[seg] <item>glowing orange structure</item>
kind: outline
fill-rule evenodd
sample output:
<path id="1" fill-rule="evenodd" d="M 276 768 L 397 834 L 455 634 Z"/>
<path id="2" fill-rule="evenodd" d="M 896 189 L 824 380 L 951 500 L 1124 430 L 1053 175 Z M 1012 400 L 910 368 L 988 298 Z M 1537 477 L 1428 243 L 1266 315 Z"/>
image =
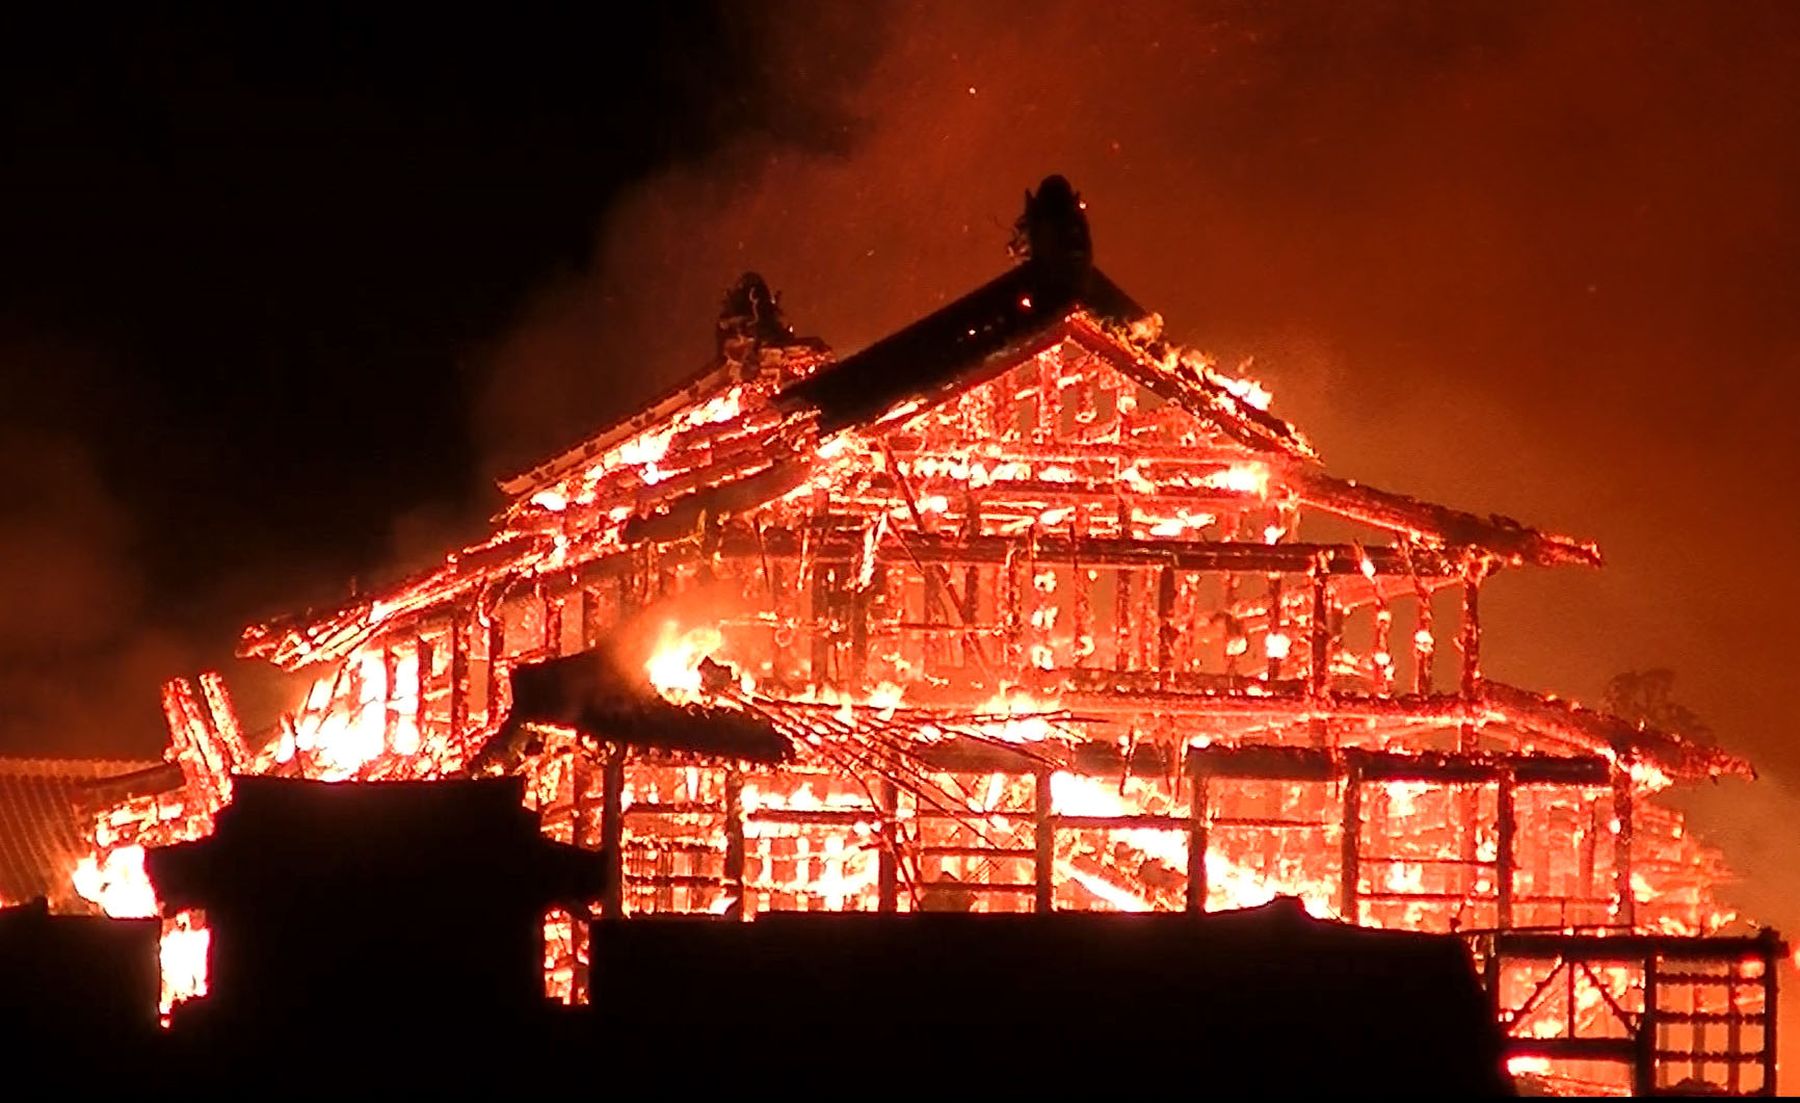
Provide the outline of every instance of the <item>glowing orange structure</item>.
<path id="1" fill-rule="evenodd" d="M 509 499 L 489 538 L 384 592 L 246 631 L 243 654 L 318 674 L 304 700 L 258 748 L 241 734 L 218 679 L 172 683 L 164 699 L 187 786 L 112 809 L 99 820 L 90 898 L 133 891 L 131 848 L 202 834 L 240 771 L 334 779 L 425 778 L 501 769 L 526 773 L 546 832 L 617 860 L 618 890 L 596 906 L 609 913 L 706 912 L 747 920 L 765 909 L 1218 910 L 1295 894 L 1314 912 L 1356 923 L 1469 934 L 1512 1042 L 1514 1071 L 1599 1090 L 1668 1088 L 1690 1079 L 1741 1092 L 1773 1090 L 1774 935 L 1723 936 L 1722 861 L 1647 797 L 1673 781 L 1749 770 L 1717 750 L 1481 676 L 1480 586 L 1504 568 L 1600 564 L 1595 546 L 1330 476 L 1301 432 L 1270 412 L 1267 391 L 1162 338 L 1160 323 L 1093 266 L 1083 205 L 1057 177 L 1027 202 L 1014 268 L 959 301 L 844 360 L 789 330 L 766 287 L 750 276 L 727 299 L 716 362 L 626 419 L 502 485 Z M 703 726 L 719 715 L 765 727 L 793 749 L 785 763 L 643 748 L 629 724 L 507 724 L 511 670 L 584 652 L 627 667 Z M 547 976 L 556 995 L 583 999 L 583 926 L 561 915 L 547 925 Z"/>

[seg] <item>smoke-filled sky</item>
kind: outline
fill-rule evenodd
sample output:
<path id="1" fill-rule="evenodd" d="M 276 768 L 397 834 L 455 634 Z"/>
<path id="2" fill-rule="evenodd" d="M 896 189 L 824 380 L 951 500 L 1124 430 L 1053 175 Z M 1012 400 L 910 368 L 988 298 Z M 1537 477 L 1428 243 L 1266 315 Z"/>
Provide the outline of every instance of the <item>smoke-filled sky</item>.
<path id="1" fill-rule="evenodd" d="M 1493 677 L 1594 700 L 1614 672 L 1668 666 L 1683 701 L 1765 769 L 1759 797 L 1720 787 L 1701 817 L 1757 870 L 1747 889 L 1800 900 L 1778 813 L 1800 772 L 1789 704 L 1796 650 L 1800 360 L 1800 4 L 1741 3 L 1305 3 L 760 5 L 705 22 L 692 9 L 644 25 L 522 20 L 208 26 L 153 19 L 21 30 L 0 44 L 0 448 L 0 750 L 153 754 L 162 741 L 154 684 L 226 652 L 238 623 L 366 585 L 473 532 L 496 501 L 485 479 L 559 446 L 704 361 L 720 292 L 745 268 L 767 276 L 797 327 L 849 352 L 995 275 L 1025 187 L 1062 171 L 1087 197 L 1098 263 L 1186 342 L 1254 368 L 1339 474 L 1601 541 L 1607 569 L 1519 572 L 1489 585 L 1487 669 Z"/>

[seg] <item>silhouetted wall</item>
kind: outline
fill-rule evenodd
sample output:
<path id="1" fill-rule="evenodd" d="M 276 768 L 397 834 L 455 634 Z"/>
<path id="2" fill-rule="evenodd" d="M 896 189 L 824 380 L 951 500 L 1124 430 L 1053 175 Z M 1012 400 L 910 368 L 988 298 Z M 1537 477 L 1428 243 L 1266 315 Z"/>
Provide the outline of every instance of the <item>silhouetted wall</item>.
<path id="1" fill-rule="evenodd" d="M 201 1097 L 741 1095 L 1145 1098 L 1227 1091 L 1263 1094 L 1490 1094 L 1508 1091 L 1498 1036 L 1463 942 L 1452 937 L 1360 929 L 1312 920 L 1291 899 L 1248 911 L 1207 915 L 770 914 L 746 924 L 708 917 L 640 918 L 592 925 L 592 1007 L 559 1009 L 541 997 L 541 916 L 550 903 L 599 896 L 600 856 L 545 841 L 516 780 L 340 785 L 244 777 L 210 839 L 151 852 L 147 865 L 166 908 L 205 907 L 212 932 L 211 996 L 178 1007 L 170 1032 L 155 1029 L 157 923 L 49 918 L 40 908 L 0 912 L 0 1000 L 13 1080 L 94 1092 Z"/>

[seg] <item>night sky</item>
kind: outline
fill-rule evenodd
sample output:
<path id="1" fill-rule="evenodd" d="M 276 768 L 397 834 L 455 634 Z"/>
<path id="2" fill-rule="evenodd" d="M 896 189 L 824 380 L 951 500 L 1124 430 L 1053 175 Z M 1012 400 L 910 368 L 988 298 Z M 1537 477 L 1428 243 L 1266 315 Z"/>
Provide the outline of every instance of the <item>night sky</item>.
<path id="1" fill-rule="evenodd" d="M 659 24 L 430 18 L 227 26 L 101 19 L 0 35 L 0 440 L 0 752 L 155 754 L 163 741 L 155 685 L 225 660 L 240 623 L 375 584 L 477 532 L 498 501 L 489 479 L 561 446 L 705 361 L 720 292 L 745 268 L 769 278 L 797 327 L 849 352 L 995 275 L 1024 190 L 1050 171 L 1067 173 L 1088 199 L 1098 263 L 1185 341 L 1253 369 L 1341 475 L 1601 541 L 1607 569 L 1516 572 L 1487 587 L 1488 674 L 1590 701 L 1621 670 L 1670 667 L 1681 699 L 1763 769 L 1764 781 L 1700 794 L 1699 822 L 1752 875 L 1739 897 L 1798 930 L 1800 882 L 1789 862 L 1800 763 L 1792 716 L 1800 584 L 1800 437 L 1800 4 L 1728 3 L 803 5 L 762 4 Z"/>

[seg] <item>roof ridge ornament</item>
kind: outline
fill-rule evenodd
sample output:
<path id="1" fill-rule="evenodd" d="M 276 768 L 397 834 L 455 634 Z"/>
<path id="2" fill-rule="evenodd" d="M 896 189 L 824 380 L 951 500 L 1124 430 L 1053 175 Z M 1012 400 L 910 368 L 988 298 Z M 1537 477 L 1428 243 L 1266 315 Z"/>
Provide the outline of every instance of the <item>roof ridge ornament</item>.
<path id="1" fill-rule="evenodd" d="M 1018 262 L 1032 261 L 1073 274 L 1085 273 L 1092 265 L 1092 242 L 1083 199 L 1065 177 L 1053 174 L 1045 178 L 1034 192 L 1026 191 L 1023 213 L 1015 223 L 1009 253 Z"/>
<path id="2" fill-rule="evenodd" d="M 778 295 L 757 272 L 745 272 L 724 295 L 716 327 L 718 349 L 722 359 L 748 363 L 754 369 L 756 358 L 746 355 L 755 347 L 781 348 L 800 343 L 781 311 Z"/>

